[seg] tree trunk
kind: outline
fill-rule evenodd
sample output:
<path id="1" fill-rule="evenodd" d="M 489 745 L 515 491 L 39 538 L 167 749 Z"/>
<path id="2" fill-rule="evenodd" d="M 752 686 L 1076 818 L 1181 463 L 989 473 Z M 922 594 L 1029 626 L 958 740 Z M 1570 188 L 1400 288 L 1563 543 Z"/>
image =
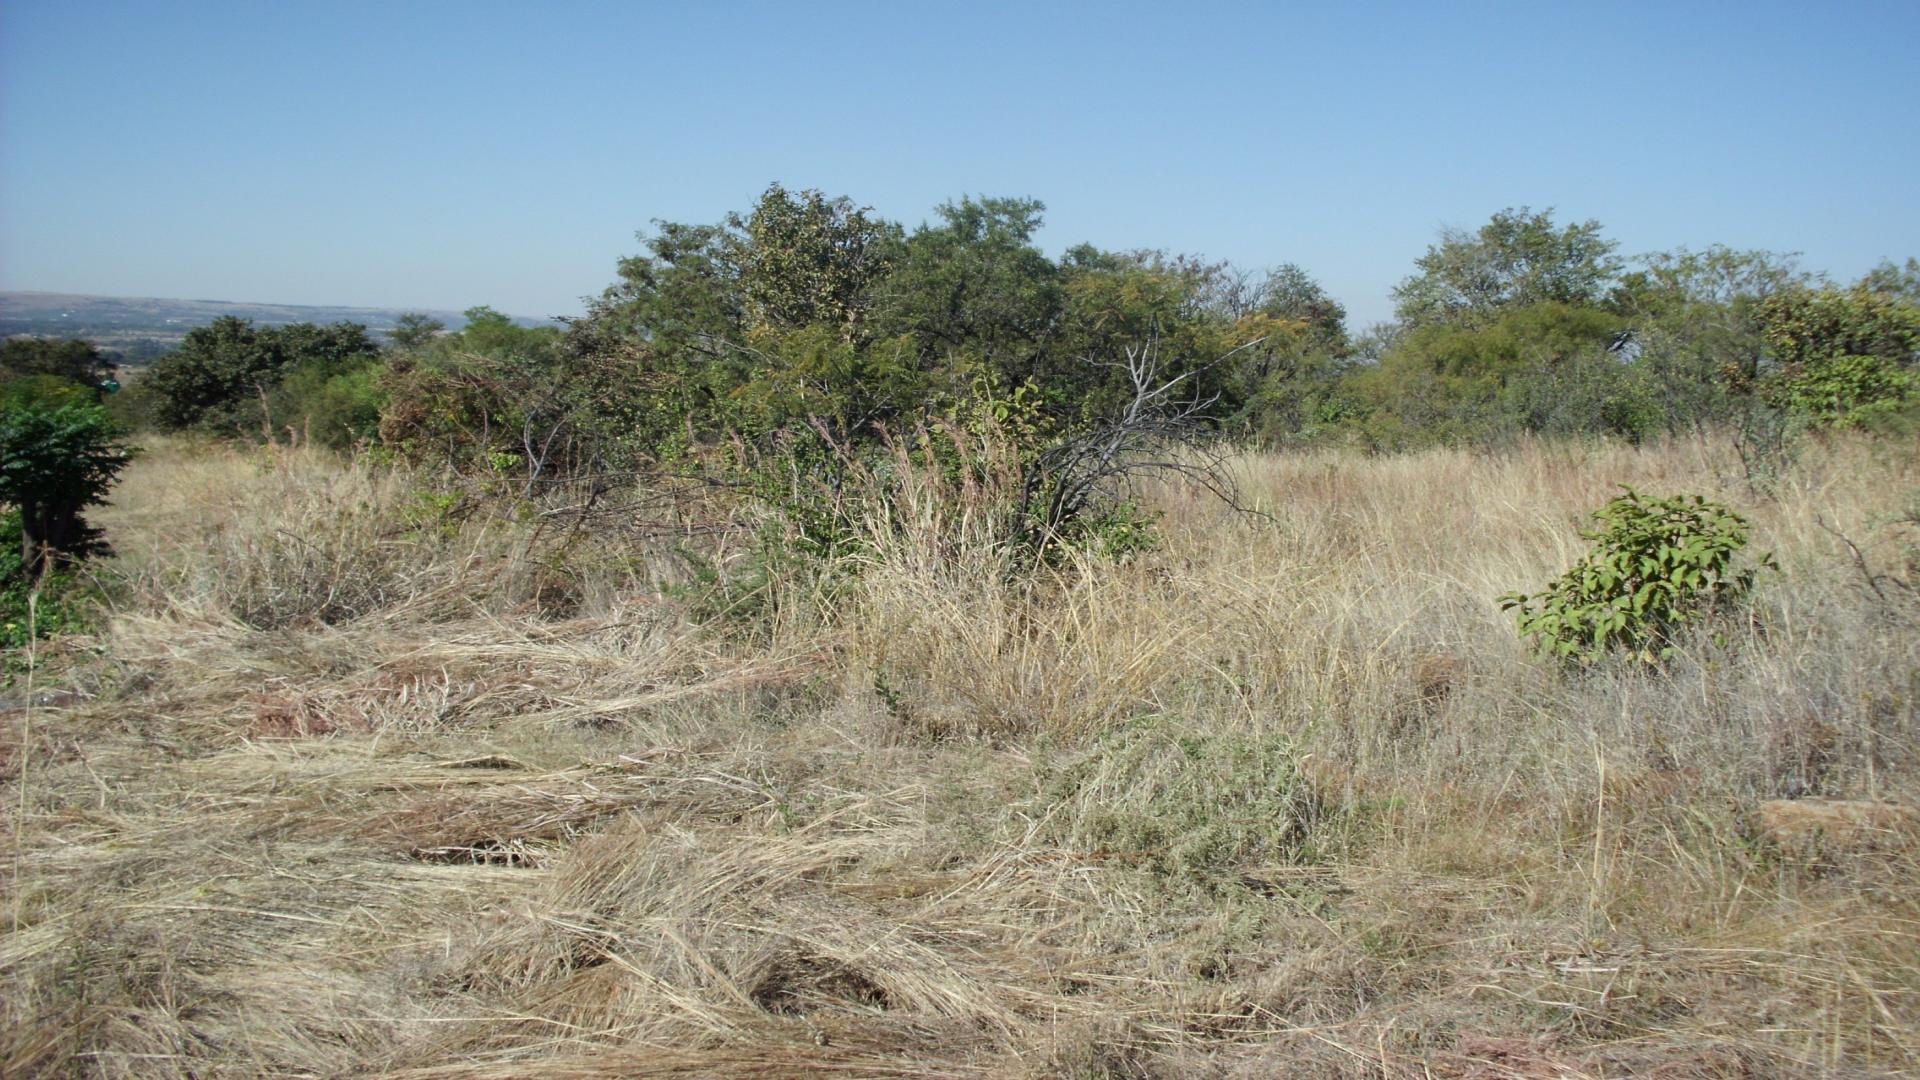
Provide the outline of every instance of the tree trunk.
<path id="1" fill-rule="evenodd" d="M 49 503 L 32 503 L 21 506 L 22 536 L 22 575 L 36 579 L 45 575 L 51 568 L 56 556 L 77 551 L 84 541 L 84 530 L 80 523 L 80 505 L 76 502 L 62 501 Z"/>

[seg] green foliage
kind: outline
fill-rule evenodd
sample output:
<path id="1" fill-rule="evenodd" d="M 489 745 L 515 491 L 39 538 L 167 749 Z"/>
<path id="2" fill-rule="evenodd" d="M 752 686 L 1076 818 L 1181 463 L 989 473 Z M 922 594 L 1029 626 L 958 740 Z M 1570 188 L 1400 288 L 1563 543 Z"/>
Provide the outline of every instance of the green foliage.
<path id="1" fill-rule="evenodd" d="M 117 441 L 117 432 L 103 409 L 94 405 L 33 405 L 0 411 L 0 502 L 16 508 L 22 523 L 21 562 L 34 573 L 51 565 L 56 557 L 79 558 L 106 550 L 98 530 L 85 523 L 80 514 L 87 507 L 104 503 L 106 491 L 132 456 L 132 451 Z"/>
<path id="2" fill-rule="evenodd" d="M 1080 550 L 1108 560 L 1123 561 L 1131 556 L 1155 550 L 1159 547 L 1160 537 L 1157 527 L 1160 515 L 1142 506 L 1136 499 L 1112 500 L 1096 504 L 1070 521 L 1058 535 L 1058 546 L 1048 547 L 1047 552 Z"/>
<path id="3" fill-rule="evenodd" d="M 1767 404 L 1794 412 L 1817 426 L 1854 427 L 1903 409 L 1920 396 L 1920 307 L 1902 298 L 1897 288 L 1890 285 L 1880 290 L 1861 287 L 1845 291 L 1795 289 L 1770 296 L 1756 311 L 1771 364 L 1756 386 Z"/>
<path id="4" fill-rule="evenodd" d="M 1234 377 L 1238 369 L 1209 363 L 1239 344 L 1262 337 L 1281 337 L 1296 329 L 1270 317 L 1241 326 L 1208 310 L 1209 288 L 1222 268 L 1183 259 L 1167 259 L 1154 252 L 1108 257 L 1103 264 L 1078 269 L 1064 276 L 1061 323 L 1045 361 L 1030 376 L 1046 389 L 1057 413 L 1076 421 L 1095 421 L 1123 409 L 1135 390 L 1123 365 L 1114 362 L 1128 350 L 1152 341 L 1166 378 L 1187 377 L 1183 392 L 1186 400 L 1214 400 L 1217 416 L 1228 416 L 1238 408 L 1245 380 Z"/>
<path id="5" fill-rule="evenodd" d="M 1500 211 L 1477 231 L 1449 230 L 1416 262 L 1420 272 L 1395 288 L 1398 318 L 1410 326 L 1478 323 L 1505 309 L 1547 303 L 1581 306 L 1598 303 L 1621 268 L 1613 242 L 1602 238 L 1599 222 L 1591 221 L 1556 229 L 1551 209 L 1536 213 L 1525 207 Z"/>
<path id="6" fill-rule="evenodd" d="M 1244 889 L 1243 876 L 1261 866 L 1313 864 L 1326 856 L 1338 815 L 1302 769 L 1302 756 L 1288 740 L 1280 736 L 1191 734 L 1172 731 L 1162 722 L 1140 721 L 1100 738 L 1086 755 L 1045 777 L 1046 820 L 1057 841 L 1081 852 L 1137 867 L 1174 888 L 1226 893 Z"/>
<path id="7" fill-rule="evenodd" d="M 319 366 L 299 367 L 286 376 L 269 396 L 269 411 L 277 421 L 328 448 L 345 449 L 376 437 L 386 397 L 383 365 L 374 363 L 331 374 Z"/>
<path id="8" fill-rule="evenodd" d="M 1393 446 L 1413 442 L 1484 442 L 1523 433 L 1595 432 L 1617 425 L 1637 430 L 1645 421 L 1636 418 L 1630 369 L 1607 349 L 1623 326 L 1620 317 L 1598 308 L 1547 302 L 1500 311 L 1475 324 L 1436 323 L 1411 330 L 1393 343 L 1377 366 L 1360 372 L 1352 384 L 1356 398 L 1370 407 L 1370 424 L 1377 440 Z"/>
<path id="9" fill-rule="evenodd" d="M 1879 356 L 1844 355 L 1832 357 L 1781 372 L 1761 383 L 1761 395 L 1769 405 L 1796 413 L 1818 426 L 1839 428 L 1858 427 L 1872 423 L 1877 418 L 1897 413 L 1920 398 L 1920 372 Z"/>
<path id="10" fill-rule="evenodd" d="M 730 413 L 737 431 L 751 438 L 797 425 L 823 424 L 835 441 L 859 440 L 873 434 L 876 425 L 895 423 L 940 399 L 933 380 L 918 366 L 912 340 L 903 337 L 859 346 L 843 338 L 834 326 L 818 325 L 787 331 L 760 327 L 745 335 L 753 362 L 743 383 L 729 394 Z"/>
<path id="11" fill-rule="evenodd" d="M 1858 284 L 1858 288 L 1915 306 L 1920 306 L 1920 258 L 1909 257 L 1902 266 L 1885 259 L 1865 275 Z"/>
<path id="12" fill-rule="evenodd" d="M 1594 515 L 1600 528 L 1581 534 L 1595 545 L 1579 562 L 1538 594 L 1512 593 L 1500 599 L 1503 609 L 1518 610 L 1519 630 L 1548 655 L 1590 664 L 1616 648 L 1651 663 L 1671 654 L 1678 631 L 1746 600 L 1757 570 L 1737 563 L 1749 537 L 1749 522 L 1735 511 L 1699 496 L 1668 498 L 1645 496 L 1629 488 Z M 1759 566 L 1772 567 L 1771 556 L 1762 556 Z"/>
<path id="13" fill-rule="evenodd" d="M 1795 289 L 1769 296 L 1756 313 L 1773 362 L 1783 367 L 1813 364 L 1830 358 L 1846 356 L 1876 356 L 1897 365 L 1910 366 L 1920 357 L 1920 308 L 1888 293 L 1859 288 L 1844 291 Z"/>
<path id="14" fill-rule="evenodd" d="M 624 422 L 616 403 L 640 392 L 642 388 L 580 362 L 565 346 L 564 334 L 552 327 L 521 327 L 489 307 L 467 310 L 468 323 L 459 333 L 438 335 L 429 346 L 394 355 L 374 374 L 372 387 L 338 387 L 345 404 L 359 410 L 370 400 L 379 406 L 378 435 L 384 446 L 411 458 L 498 471 L 498 464 L 512 454 L 530 483 L 551 471 L 582 464 L 617 441 L 613 435 L 597 446 L 589 437 L 598 424 L 612 429 Z"/>
<path id="15" fill-rule="evenodd" d="M 51 408 L 66 405 L 91 405 L 98 402 L 100 394 L 92 388 L 63 377 L 49 374 L 38 374 L 12 378 L 0 383 L 0 409 L 15 409 L 37 406 Z"/>
<path id="16" fill-rule="evenodd" d="M 745 235 L 740 246 L 741 287 L 750 319 L 758 325 L 787 329 L 819 325 L 834 328 L 844 340 L 853 340 L 865 319 L 873 287 L 887 272 L 901 242 L 898 227 L 874 217 L 845 198 L 829 198 L 816 189 L 794 196 L 776 183 L 763 194 L 749 217 L 734 224 Z"/>
<path id="17" fill-rule="evenodd" d="M 197 428 L 217 434 L 252 433 L 269 424 L 275 428 L 297 427 L 308 418 L 297 401 L 281 400 L 295 411 L 290 415 L 273 413 L 270 395 L 289 376 L 301 372 L 315 389 L 331 378 L 364 369 L 378 359 L 380 349 L 361 325 L 349 323 L 256 328 L 250 321 L 224 316 L 211 325 L 188 332 L 180 348 L 155 363 L 142 384 L 152 399 L 154 419 L 166 428 Z"/>
<path id="18" fill-rule="evenodd" d="M 388 334 L 395 348 L 405 351 L 416 350 L 429 344 L 446 328 L 444 323 L 423 313 L 406 312 L 397 317 L 395 326 Z"/>
<path id="19" fill-rule="evenodd" d="M 11 338 L 0 343 L 0 382 L 39 376 L 60 379 L 91 389 L 111 376 L 114 366 L 93 344 L 80 340 L 45 338 Z"/>
<path id="20" fill-rule="evenodd" d="M 918 345 L 924 366 L 934 367 L 958 350 L 986 360 L 1007 384 L 1016 385 L 1041 374 L 1048 353 L 1047 340 L 1057 325 L 1063 300 L 1061 269 L 1031 242 L 1041 223 L 1044 204 L 1032 199 L 967 198 L 937 208 L 939 221 L 921 226 L 906 239 L 903 256 L 887 281 L 875 314 L 875 332 L 883 336 L 910 335 Z"/>
<path id="21" fill-rule="evenodd" d="M 37 578 L 23 558 L 23 522 L 18 510 L 0 515 L 0 651 L 8 654 L 8 669 L 12 668 L 19 654 L 33 639 L 43 640 L 66 634 L 85 631 L 91 623 L 92 607 L 87 603 L 88 589 L 84 582 L 69 572 L 57 570 Z"/>
<path id="22" fill-rule="evenodd" d="M 1629 322 L 1632 363 L 1654 415 L 1673 433 L 1744 422 L 1753 382 L 1763 366 L 1766 350 L 1760 318 L 1761 305 L 1772 295 L 1807 287 L 1813 279 L 1797 267 L 1791 255 L 1713 247 L 1697 252 L 1684 249 L 1644 256 L 1641 268 L 1624 275 L 1609 304 Z"/>

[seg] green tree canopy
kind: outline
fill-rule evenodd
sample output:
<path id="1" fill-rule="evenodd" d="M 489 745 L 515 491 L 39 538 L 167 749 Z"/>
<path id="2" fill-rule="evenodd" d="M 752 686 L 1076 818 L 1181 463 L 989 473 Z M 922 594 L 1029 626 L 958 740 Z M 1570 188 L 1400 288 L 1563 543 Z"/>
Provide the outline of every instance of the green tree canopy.
<path id="1" fill-rule="evenodd" d="M 114 365 L 92 344 L 83 340 L 44 338 L 11 338 L 0 344 L 0 380 L 40 376 L 49 376 L 92 387 L 111 375 Z"/>
<path id="2" fill-rule="evenodd" d="M 835 327 L 847 341 L 855 339 L 872 302 L 872 290 L 898 257 L 901 235 L 899 227 L 871 215 L 870 209 L 857 207 L 846 197 L 830 198 L 815 189 L 792 195 L 777 183 L 768 188 L 746 219 L 730 219 L 740 238 L 739 261 L 742 291 L 752 322 L 785 330 L 817 325 Z"/>
<path id="3" fill-rule="evenodd" d="M 1450 229 L 1416 263 L 1420 271 L 1402 282 L 1394 291 L 1399 320 L 1414 327 L 1445 323 L 1482 323 L 1504 309 L 1548 302 L 1580 306 L 1600 303 L 1623 264 L 1615 255 L 1616 244 L 1602 236 L 1600 223 L 1591 220 L 1562 228 L 1555 225 L 1551 208 L 1536 213 L 1524 207 L 1500 211 L 1475 232 Z"/>
<path id="4" fill-rule="evenodd" d="M 938 207 L 938 221 L 922 225 L 909 236 L 897 270 L 887 279 L 875 321 L 881 336 L 911 335 L 928 367 L 948 362 L 950 355 L 962 352 L 982 359 L 1014 385 L 1037 373 L 1064 300 L 1060 268 L 1031 241 L 1041 224 L 1044 204 L 1032 199 L 967 197 Z"/>
<path id="5" fill-rule="evenodd" d="M 345 322 L 322 326 L 307 323 L 276 327 L 255 327 L 251 321 L 228 316 L 188 333 L 180 348 L 158 361 L 146 377 L 156 419 L 165 427 L 199 427 L 216 431 L 234 431 L 260 421 L 264 401 L 281 380 L 297 369 L 308 368 L 324 378 L 343 375 L 375 361 L 381 351 L 362 325 Z"/>
<path id="6" fill-rule="evenodd" d="M 444 323 L 423 313 L 415 312 L 404 312 L 397 318 L 395 326 L 389 335 L 395 347 L 404 350 L 415 350 L 427 345 L 446 328 Z"/>

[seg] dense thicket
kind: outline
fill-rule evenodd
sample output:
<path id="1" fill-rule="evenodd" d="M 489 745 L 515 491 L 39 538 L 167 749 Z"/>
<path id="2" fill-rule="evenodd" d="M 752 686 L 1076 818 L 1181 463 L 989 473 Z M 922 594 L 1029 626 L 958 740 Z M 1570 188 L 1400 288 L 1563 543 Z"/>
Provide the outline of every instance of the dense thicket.
<path id="1" fill-rule="evenodd" d="M 1551 211 L 1506 209 L 1475 230 L 1445 230 L 1396 290 L 1396 319 L 1355 334 L 1342 309 L 1307 272 L 1291 264 L 1258 274 L 1192 256 L 1078 245 L 1051 257 L 1035 243 L 1044 207 L 1031 199 L 962 197 L 911 229 L 842 198 L 771 186 L 751 209 L 710 225 L 656 222 L 640 253 L 619 261 L 617 280 L 564 330 L 522 327 L 484 307 L 456 334 L 422 317 L 398 329 L 384 357 L 361 326 L 257 328 L 231 318 L 193 333 L 141 388 L 159 424 L 232 433 L 297 431 L 337 446 L 374 438 L 400 453 L 539 478 L 689 460 L 719 446 L 762 448 L 808 440 L 842 448 L 967 415 L 1018 421 L 1033 440 L 1059 439 L 1123 416 L 1142 390 L 1127 356 L 1150 355 L 1163 407 L 1232 438 L 1274 446 L 1333 440 L 1386 450 L 1436 443 L 1493 443 L 1522 433 L 1604 433 L 1634 438 L 1713 426 L 1899 424 L 1920 394 L 1920 263 L 1886 264 L 1849 286 L 1800 269 L 1790 256 L 1716 248 L 1623 259 L 1598 222 L 1557 223 Z"/>

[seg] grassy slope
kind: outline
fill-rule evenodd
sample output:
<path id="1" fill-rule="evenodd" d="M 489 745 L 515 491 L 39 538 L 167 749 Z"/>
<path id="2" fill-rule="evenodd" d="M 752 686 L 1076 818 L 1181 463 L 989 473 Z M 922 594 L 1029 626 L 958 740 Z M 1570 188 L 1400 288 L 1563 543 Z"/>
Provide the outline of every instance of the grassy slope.
<path id="1" fill-rule="evenodd" d="M 1198 497 L 1161 491 L 1166 547 L 1124 566 L 1071 567 L 1036 589 L 1010 589 L 992 555 L 907 528 L 831 596 L 793 586 L 772 610 L 723 632 L 693 625 L 661 586 L 689 579 L 688 547 L 728 553 L 711 508 L 687 508 L 678 541 L 629 534 L 562 547 L 530 524 L 444 518 L 400 476 L 308 457 L 162 447 L 135 466 L 102 520 L 121 548 L 126 597 L 99 639 L 35 656 L 36 678 L 80 693 L 4 717 L 5 935 L 0 937 L 0 1074 L 120 1076 L 1147 1075 L 1463 1077 L 1897 1075 L 1920 1067 L 1920 864 L 1896 836 L 1855 852 L 1780 851 L 1747 825 L 1756 802 L 1794 789 L 1855 799 L 1920 800 L 1920 641 L 1911 607 L 1873 597 L 1829 524 L 1860 542 L 1872 566 L 1896 566 L 1899 549 L 1876 525 L 1920 487 L 1920 466 L 1880 445 L 1814 447 L 1774 499 L 1748 492 L 1724 447 L 1530 447 L 1508 454 L 1249 459 L 1244 484 L 1273 520 L 1234 519 Z M 1724 649 L 1701 643 L 1662 674 L 1616 666 L 1571 679 L 1528 657 L 1493 598 L 1544 582 L 1580 552 L 1579 520 L 1621 484 L 1722 496 L 1748 511 L 1782 567 Z"/>

